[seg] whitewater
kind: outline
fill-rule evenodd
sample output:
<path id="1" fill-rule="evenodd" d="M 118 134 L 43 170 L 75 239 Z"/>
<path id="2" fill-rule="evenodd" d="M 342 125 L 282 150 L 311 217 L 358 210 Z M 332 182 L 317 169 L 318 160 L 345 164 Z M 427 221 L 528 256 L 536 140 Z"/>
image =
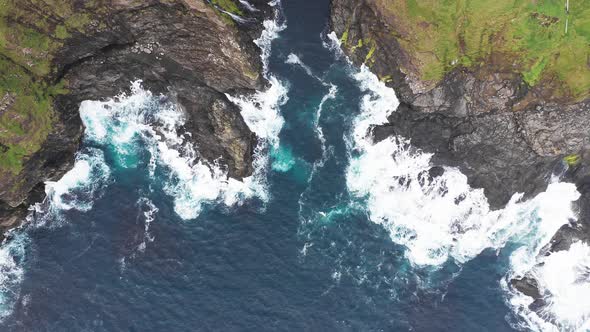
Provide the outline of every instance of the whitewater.
<path id="1" fill-rule="evenodd" d="M 390 137 L 375 143 L 371 136 L 371 127 L 387 123 L 388 115 L 395 111 L 399 103 L 393 89 L 389 88 L 363 65 L 353 76 L 365 93 L 360 104 L 361 113 L 354 119 L 353 130 L 348 142 L 351 152 L 351 160 L 347 170 L 347 186 L 354 196 L 365 199 L 371 222 L 382 225 L 389 233 L 392 241 L 405 246 L 407 259 L 415 266 L 440 268 L 449 261 L 459 264 L 469 261 L 488 248 L 499 250 L 511 242 L 521 245 L 510 257 L 510 270 L 502 283 L 508 302 L 525 321 L 516 323 L 516 327 L 541 331 L 557 331 L 561 330 L 584 331 L 590 328 L 590 303 L 585 296 L 590 286 L 588 276 L 588 245 L 577 242 L 567 251 L 556 252 L 538 260 L 555 233 L 576 218 L 571 204 L 580 197 L 574 184 L 560 182 L 559 176 L 553 175 L 546 191 L 527 201 L 522 201 L 522 193 L 515 193 L 504 209 L 491 211 L 483 190 L 470 188 L 466 177 L 456 169 L 445 167 L 442 175 L 433 178 L 430 173 L 432 155 L 411 147 L 411 141 L 401 137 Z M 507 281 L 527 275 L 531 274 L 545 292 L 545 301 L 550 305 L 539 313 L 529 309 L 532 299 L 507 287 Z M 340 40 L 331 32 L 327 47 L 333 50 L 340 48 Z M 343 56 L 341 51 L 335 51 L 338 56 Z"/>
<path id="2" fill-rule="evenodd" d="M 140 81 L 130 82 L 129 91 L 105 101 L 84 100 L 79 111 L 86 132 L 72 169 L 59 180 L 45 183 L 46 200 L 31 207 L 27 224 L 11 232 L 0 249 L 0 324 L 3 330 L 51 331 L 68 330 L 110 331 L 115 330 L 355 330 L 436 331 L 480 330 L 587 331 L 590 327 L 590 246 L 578 241 L 568 250 L 545 255 L 545 248 L 557 230 L 577 218 L 571 204 L 580 197 L 575 186 L 553 175 L 545 191 L 527 200 L 518 192 L 502 210 L 491 210 L 483 190 L 471 188 L 460 170 L 442 165 L 443 174 L 432 176 L 432 155 L 416 149 L 406 137 L 392 137 L 376 142 L 371 133 L 374 126 L 386 123 L 399 104 L 396 94 L 365 66 L 356 69 L 346 58 L 334 33 L 326 33 L 327 0 L 310 4 L 273 2 L 275 17 L 264 22 L 264 30 L 255 42 L 260 49 L 266 88 L 251 94 L 227 93 L 226 98 L 237 106 L 249 129 L 259 137 L 254 156 L 254 174 L 241 180 L 230 178 L 220 162 L 203 160 L 184 128 L 188 116 L 169 96 L 152 94 Z M 536 311 L 531 298 L 512 289 L 510 280 L 527 276 L 536 280 L 546 306 Z M 245 15 L 234 17 L 236 24 L 246 24 L 247 12 L 258 12 L 254 1 L 241 1 Z"/>

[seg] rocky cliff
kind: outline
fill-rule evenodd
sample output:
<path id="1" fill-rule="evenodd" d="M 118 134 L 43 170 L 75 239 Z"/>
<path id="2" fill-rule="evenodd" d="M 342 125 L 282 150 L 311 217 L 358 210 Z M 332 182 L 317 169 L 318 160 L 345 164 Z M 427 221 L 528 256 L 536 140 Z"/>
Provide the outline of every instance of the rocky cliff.
<path id="1" fill-rule="evenodd" d="M 562 175 L 566 181 L 575 182 L 583 197 L 578 201 L 579 221 L 562 227 L 546 251 L 566 250 L 574 240 L 590 238 L 590 134 L 588 130 L 590 123 L 590 1 L 583 1 L 574 8 L 565 8 L 561 1 L 478 1 L 464 2 L 458 1 L 332 0 L 331 27 L 339 37 L 344 51 L 356 65 L 367 65 L 384 82 L 395 90 L 401 103 L 397 111 L 390 116 L 389 123 L 372 129 L 375 140 L 381 140 L 391 135 L 400 135 L 411 139 L 413 145 L 434 155 L 434 164 L 458 167 L 468 178 L 472 187 L 483 188 L 492 208 L 502 208 L 514 192 L 524 192 L 529 197 L 545 189 L 552 173 Z M 532 278 L 512 282 L 518 289 L 537 298 L 541 297 Z"/>
<path id="2" fill-rule="evenodd" d="M 248 176 L 252 171 L 252 155 L 256 138 L 246 125 L 235 106 L 226 99 L 225 92 L 246 92 L 263 87 L 259 50 L 253 42 L 262 29 L 261 21 L 271 11 L 264 1 L 253 1 L 258 10 L 243 7 L 238 1 L 172 0 L 66 0 L 0 0 L 0 165 L 0 228 L 2 232 L 21 223 L 29 205 L 44 198 L 44 181 L 59 179 L 72 165 L 84 130 L 78 112 L 80 101 L 107 99 L 129 89 L 131 80 L 143 79 L 143 86 L 155 93 L 164 93 L 175 98 L 188 115 L 186 126 L 202 157 L 211 161 L 220 157 L 227 167 L 230 176 L 237 178 Z M 234 14 L 245 18 L 238 23 L 231 18 Z"/>

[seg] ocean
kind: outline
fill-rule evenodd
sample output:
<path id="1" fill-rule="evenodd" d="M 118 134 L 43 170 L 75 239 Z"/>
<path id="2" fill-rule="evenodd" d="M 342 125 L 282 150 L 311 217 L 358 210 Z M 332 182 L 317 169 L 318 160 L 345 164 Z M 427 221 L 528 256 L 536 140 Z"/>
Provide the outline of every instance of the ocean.
<path id="1" fill-rule="evenodd" d="M 411 147 L 411 142 L 397 137 L 374 143 L 367 134 L 372 125 L 383 123 L 398 104 L 395 94 L 365 68 L 355 68 L 338 49 L 338 40 L 328 31 L 329 0 L 287 1 L 276 4 L 277 18 L 265 23 L 266 30 L 257 42 L 262 49 L 269 89 L 250 96 L 227 96 L 240 107 L 247 124 L 262 139 L 256 152 L 255 175 L 242 181 L 227 180 L 223 168 L 198 160 L 198 146 L 191 146 L 178 131 L 184 120 L 182 112 L 169 101 L 142 89 L 140 81 L 132 83 L 131 93 L 106 102 L 85 101 L 79 111 L 87 130 L 74 168 L 59 181 L 47 184 L 48 200 L 33 208 L 27 225 L 14 231 L 0 252 L 0 330 L 9 331 L 511 331 L 517 329 L 552 330 L 527 308 L 528 300 L 507 288 L 509 277 L 531 270 L 537 253 L 559 227 L 575 217 L 569 204 L 579 197 L 574 185 L 553 181 L 545 193 L 523 203 L 517 194 L 505 209 L 491 212 L 482 190 L 469 188 L 466 178 L 457 170 L 447 169 L 441 178 L 429 178 L 430 156 Z M 558 309 L 550 313 L 556 328 L 581 328 L 588 316 L 567 317 L 561 326 Z M 572 304 L 565 299 L 560 308 Z"/>

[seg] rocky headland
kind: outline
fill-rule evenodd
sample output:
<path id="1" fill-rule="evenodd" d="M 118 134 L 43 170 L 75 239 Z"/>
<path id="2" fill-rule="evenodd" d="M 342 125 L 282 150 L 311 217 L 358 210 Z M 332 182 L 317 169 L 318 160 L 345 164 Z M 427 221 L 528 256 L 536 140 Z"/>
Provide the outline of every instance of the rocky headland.
<path id="1" fill-rule="evenodd" d="M 257 10 L 233 0 L 104 0 L 92 1 L 0 0 L 0 174 L 0 233 L 19 225 L 23 220 L 30 205 L 44 199 L 44 182 L 58 179 L 71 168 L 84 131 L 78 109 L 82 100 L 104 100 L 129 90 L 130 82 L 141 79 L 146 89 L 174 98 L 188 115 L 184 130 L 190 132 L 202 158 L 211 161 L 221 158 L 231 177 L 240 179 L 252 173 L 252 156 L 256 138 L 246 125 L 237 107 L 228 100 L 224 93 L 246 93 L 265 87 L 259 50 L 253 41 L 262 31 L 262 20 L 273 12 L 265 1 L 251 1 Z"/>
<path id="2" fill-rule="evenodd" d="M 467 176 L 472 187 L 483 188 L 492 209 L 502 208 L 515 192 L 523 192 L 529 197 L 545 190 L 552 174 L 562 176 L 563 181 L 574 182 L 582 195 L 577 204 L 579 219 L 562 227 L 542 254 L 554 251 L 567 250 L 572 242 L 590 239 L 590 79 L 590 33 L 588 29 L 590 3 L 566 10 L 562 3 L 497 1 L 463 2 L 376 0 L 331 0 L 331 28 L 340 38 L 342 49 L 356 65 L 365 65 L 397 93 L 401 105 L 391 115 L 387 124 L 373 128 L 373 137 L 377 141 L 395 134 L 411 139 L 412 145 L 425 151 L 434 153 L 433 164 L 457 167 Z M 511 284 L 522 292 L 540 301 L 542 297 L 534 279 L 526 277 L 520 280 L 512 280 Z"/>

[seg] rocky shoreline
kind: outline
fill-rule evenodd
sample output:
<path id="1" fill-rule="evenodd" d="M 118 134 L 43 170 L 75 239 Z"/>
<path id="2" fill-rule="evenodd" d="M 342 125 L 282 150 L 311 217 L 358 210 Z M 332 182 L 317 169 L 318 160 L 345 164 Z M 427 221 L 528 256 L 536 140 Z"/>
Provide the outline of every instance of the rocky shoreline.
<path id="1" fill-rule="evenodd" d="M 385 17 L 381 2 L 373 0 L 331 0 L 331 26 L 342 42 L 342 49 L 356 66 L 367 65 L 384 83 L 396 91 L 400 104 L 396 112 L 392 113 L 387 124 L 373 128 L 372 134 L 376 142 L 396 134 L 411 139 L 412 145 L 424 151 L 434 153 L 433 165 L 458 167 L 468 178 L 469 184 L 475 188 L 483 188 L 491 207 L 497 209 L 504 207 L 514 193 L 525 192 L 525 199 L 545 190 L 552 175 L 560 175 L 563 181 L 574 182 L 582 196 L 577 202 L 578 220 L 562 227 L 541 255 L 568 249 L 573 242 L 590 239 L 590 136 L 587 129 L 590 125 L 590 98 L 578 99 L 567 97 L 556 97 L 550 93 L 552 81 L 529 86 L 522 75 L 493 55 L 475 67 L 458 66 L 450 70 L 436 83 L 423 80 L 414 70 L 416 61 L 404 46 L 404 26 L 394 17 Z M 523 279 L 510 281 L 513 287 L 537 300 L 533 306 L 538 309 L 543 297 L 534 279 L 525 275 Z"/>
<path id="2" fill-rule="evenodd" d="M 234 9 L 248 19 L 237 23 L 218 5 L 201 0 L 146 1 L 110 0 L 90 5 L 80 1 L 73 3 L 72 11 L 84 17 L 83 26 L 72 30 L 66 23 L 68 33 L 45 55 L 53 59 L 47 75 L 37 78 L 51 85 L 63 82 L 64 91 L 52 99 L 53 122 L 50 131 L 38 150 L 23 159 L 22 168 L 19 172 L 0 171 L 0 233 L 18 226 L 26 217 L 28 206 L 44 199 L 44 182 L 57 180 L 72 167 L 84 131 L 78 112 L 79 105 L 84 100 L 104 100 L 130 90 L 130 82 L 141 79 L 145 88 L 174 99 L 189 116 L 183 130 L 190 132 L 193 143 L 199 147 L 200 156 L 211 162 L 219 159 L 227 168 L 229 176 L 240 179 L 252 173 L 252 161 L 256 138 L 242 119 L 239 109 L 226 98 L 225 93 L 250 93 L 265 86 L 259 48 L 252 42 L 262 31 L 262 21 L 273 13 L 266 1 L 252 1 L 256 11 L 238 4 Z M 11 21 L 10 17 L 4 17 L 8 25 L 18 27 L 25 26 L 52 39 L 60 30 L 60 23 L 67 19 L 50 4 L 31 0 L 11 3 L 15 12 L 26 12 L 29 18 Z M 33 24 L 38 20 L 45 20 L 47 28 L 41 29 Z"/>

